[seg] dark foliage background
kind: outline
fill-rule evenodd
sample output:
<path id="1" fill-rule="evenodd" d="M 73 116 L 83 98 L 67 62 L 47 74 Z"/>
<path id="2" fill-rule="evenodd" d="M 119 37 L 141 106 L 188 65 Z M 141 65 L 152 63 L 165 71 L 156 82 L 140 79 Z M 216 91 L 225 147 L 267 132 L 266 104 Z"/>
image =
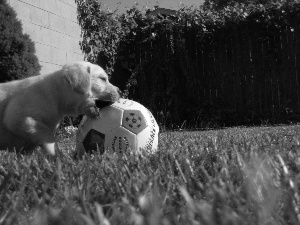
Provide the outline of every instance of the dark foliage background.
<path id="1" fill-rule="evenodd" d="M 0 82 L 4 82 L 26 77 L 38 74 L 41 67 L 35 54 L 35 50 L 34 43 L 32 42 L 27 34 L 23 34 L 21 22 L 16 18 L 16 14 L 12 8 L 8 4 L 5 0 L 0 0 Z"/>
<path id="2" fill-rule="evenodd" d="M 300 68 L 297 60 L 300 52 L 299 39 L 300 6 L 298 0 L 288 1 L 206 1 L 203 7 L 195 9 L 183 7 L 176 13 L 160 13 L 159 8 L 154 9 L 156 13 L 152 11 L 143 12 L 134 7 L 128 9 L 126 13 L 119 15 L 102 11 L 100 2 L 93 0 L 84 1 L 76 0 L 78 7 L 78 19 L 82 29 L 82 36 L 81 47 L 88 60 L 99 64 L 107 70 L 111 76 L 111 80 L 125 91 L 126 96 L 142 103 L 152 111 L 161 125 L 172 129 L 189 128 L 195 128 L 276 123 L 291 123 L 299 121 L 299 87 L 298 76 Z"/>

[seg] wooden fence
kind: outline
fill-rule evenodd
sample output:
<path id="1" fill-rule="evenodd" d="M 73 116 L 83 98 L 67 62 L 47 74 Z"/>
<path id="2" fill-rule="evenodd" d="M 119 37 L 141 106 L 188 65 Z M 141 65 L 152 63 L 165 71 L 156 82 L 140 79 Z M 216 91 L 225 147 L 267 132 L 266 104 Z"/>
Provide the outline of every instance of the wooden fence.
<path id="1" fill-rule="evenodd" d="M 156 114 L 162 111 L 165 115 L 170 113 L 171 120 L 180 123 L 185 120 L 190 120 L 200 115 L 203 102 L 214 102 L 223 103 L 219 107 L 219 114 L 222 114 L 222 107 L 225 107 L 238 115 L 246 114 L 250 112 L 256 115 L 270 115 L 279 110 L 298 109 L 300 105 L 300 22 L 300 17 L 296 16 L 286 27 L 270 26 L 253 22 L 236 26 L 229 25 L 206 36 L 200 36 L 194 31 L 163 31 L 157 35 L 158 39 L 148 42 L 139 42 L 130 44 L 128 52 L 129 57 L 133 52 L 136 56 L 133 65 L 140 68 L 137 77 L 137 86 L 134 91 L 134 98 L 147 106 Z M 188 113 L 196 115 L 187 115 Z"/>
<path id="2" fill-rule="evenodd" d="M 278 32 L 274 32 L 270 29 L 263 32 L 258 29 L 256 33 L 253 29 L 245 30 L 224 30 L 214 37 L 212 44 L 207 47 L 197 46 L 193 54 L 197 62 L 198 80 L 200 89 L 198 93 L 201 99 L 220 99 L 228 105 L 240 112 L 250 109 L 261 113 L 281 107 L 292 108 L 299 108 L 300 104 L 299 85 L 300 61 L 300 37 L 299 24 L 291 30 L 289 27 Z"/>

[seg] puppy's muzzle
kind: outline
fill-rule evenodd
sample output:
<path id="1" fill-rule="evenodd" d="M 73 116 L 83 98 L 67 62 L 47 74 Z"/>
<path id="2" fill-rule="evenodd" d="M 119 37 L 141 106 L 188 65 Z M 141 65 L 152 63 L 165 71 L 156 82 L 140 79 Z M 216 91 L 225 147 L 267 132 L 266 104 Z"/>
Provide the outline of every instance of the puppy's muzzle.
<path id="1" fill-rule="evenodd" d="M 95 103 L 96 107 L 101 108 L 108 106 L 112 104 L 120 98 L 122 94 L 122 92 L 118 87 L 116 93 L 111 93 L 110 96 L 110 100 L 105 101 L 103 100 L 96 100 Z"/>

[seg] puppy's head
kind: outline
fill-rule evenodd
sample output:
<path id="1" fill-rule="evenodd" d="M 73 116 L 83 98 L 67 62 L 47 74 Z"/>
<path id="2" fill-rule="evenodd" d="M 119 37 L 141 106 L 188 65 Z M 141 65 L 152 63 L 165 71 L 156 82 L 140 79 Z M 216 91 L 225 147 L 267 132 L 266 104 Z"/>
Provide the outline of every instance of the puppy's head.
<path id="1" fill-rule="evenodd" d="M 100 106 L 102 101 L 103 102 L 113 102 L 117 101 L 120 97 L 120 92 L 119 88 L 113 85 L 109 82 L 108 76 L 104 70 L 99 66 L 97 65 L 91 64 L 90 68 L 91 80 L 91 91 L 93 96 L 97 99 L 96 104 Z"/>
<path id="2" fill-rule="evenodd" d="M 63 73 L 63 77 L 67 82 L 73 91 L 74 90 L 76 93 L 87 96 L 90 95 L 91 87 L 91 83 L 90 66 L 88 62 L 78 62 L 76 63 L 72 63 L 64 65 L 62 69 Z"/>
<path id="3" fill-rule="evenodd" d="M 73 90 L 78 93 L 87 96 L 87 98 L 95 100 L 95 105 L 100 107 L 111 104 L 116 101 L 120 98 L 120 90 L 109 82 L 108 77 L 104 70 L 100 66 L 87 62 L 78 62 L 76 63 L 68 64 L 63 67 L 64 75 L 65 78 L 70 85 Z"/>

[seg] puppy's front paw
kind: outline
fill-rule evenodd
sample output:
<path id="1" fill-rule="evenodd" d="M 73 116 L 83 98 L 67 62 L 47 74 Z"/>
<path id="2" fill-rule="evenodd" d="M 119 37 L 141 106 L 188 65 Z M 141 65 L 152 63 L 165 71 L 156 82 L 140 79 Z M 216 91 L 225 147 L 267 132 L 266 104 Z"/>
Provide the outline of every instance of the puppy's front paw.
<path id="1" fill-rule="evenodd" d="M 92 118 L 99 118 L 100 116 L 100 109 L 96 107 L 92 107 L 88 109 L 85 114 L 89 117 Z"/>

